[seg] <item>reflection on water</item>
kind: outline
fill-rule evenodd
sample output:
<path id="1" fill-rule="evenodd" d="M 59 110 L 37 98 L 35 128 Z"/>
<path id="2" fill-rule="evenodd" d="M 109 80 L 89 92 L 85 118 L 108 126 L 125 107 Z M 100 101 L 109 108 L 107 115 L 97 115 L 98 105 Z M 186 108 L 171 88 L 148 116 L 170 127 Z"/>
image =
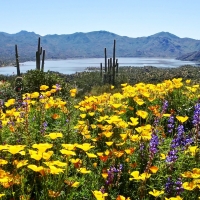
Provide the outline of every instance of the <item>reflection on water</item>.
<path id="1" fill-rule="evenodd" d="M 45 61 L 45 71 L 55 71 L 66 74 L 71 74 L 76 72 L 80 72 L 84 71 L 87 67 L 100 67 L 100 63 L 103 63 L 103 67 L 105 59 L 103 58 L 89 58 L 87 59 L 78 59 L 56 60 L 49 60 Z M 182 61 L 173 59 L 161 58 L 118 58 L 119 67 L 126 66 L 142 67 L 143 66 L 152 66 L 161 68 L 166 67 L 171 68 L 178 67 L 182 65 L 189 65 L 198 66 L 198 64 L 194 62 L 186 61 Z M 21 73 L 24 73 L 28 70 L 37 68 L 36 67 L 36 65 L 34 61 L 29 61 L 20 64 L 20 69 Z M 9 75 L 16 74 L 16 68 L 12 66 L 7 66 L 9 67 L 1 67 L 0 70 L 0 74 Z"/>

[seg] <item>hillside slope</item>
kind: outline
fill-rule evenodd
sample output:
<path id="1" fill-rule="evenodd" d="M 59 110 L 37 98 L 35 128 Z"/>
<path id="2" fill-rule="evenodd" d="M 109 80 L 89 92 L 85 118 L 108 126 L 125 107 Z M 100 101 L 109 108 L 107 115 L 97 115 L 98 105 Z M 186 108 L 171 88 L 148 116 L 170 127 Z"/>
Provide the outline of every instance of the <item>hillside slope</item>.
<path id="1" fill-rule="evenodd" d="M 177 36 L 167 32 L 162 32 L 146 37 L 131 38 L 126 36 L 121 36 L 110 32 L 104 31 L 96 31 L 85 33 L 78 32 L 73 34 L 53 35 L 49 35 L 41 36 L 33 32 L 22 31 L 15 34 L 11 34 L 0 32 L 0 63 L 10 61 L 15 61 L 15 53 L 14 51 L 16 43 L 18 46 L 18 50 L 20 57 L 20 62 L 31 60 L 35 60 L 35 53 L 37 49 L 37 45 L 38 37 L 42 38 L 41 39 L 41 45 L 46 51 L 46 59 L 56 59 L 79 58 L 93 58 L 104 57 L 104 48 L 107 48 L 108 57 L 112 57 L 113 42 L 115 38 L 116 42 L 116 57 L 121 57 L 179 57 L 190 52 L 199 51 L 200 49 L 200 40 L 197 40 L 189 38 L 180 38 Z"/>

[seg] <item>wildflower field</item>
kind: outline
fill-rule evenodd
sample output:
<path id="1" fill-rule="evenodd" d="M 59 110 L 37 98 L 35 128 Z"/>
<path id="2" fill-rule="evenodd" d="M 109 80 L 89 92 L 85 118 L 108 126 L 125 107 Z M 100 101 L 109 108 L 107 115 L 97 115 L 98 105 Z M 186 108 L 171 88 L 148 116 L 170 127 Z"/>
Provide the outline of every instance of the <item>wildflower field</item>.
<path id="1" fill-rule="evenodd" d="M 7 100 L 0 108 L 0 199 L 41 200 L 53 199 L 86 200 L 149 200 L 153 199 L 170 200 L 197 200 L 200 196 L 200 152 L 199 148 L 200 136 L 199 132 L 200 126 L 200 91 L 199 84 L 194 83 L 190 80 L 183 81 L 182 78 L 176 78 L 156 84 L 138 83 L 134 85 L 122 84 L 119 92 L 113 92 L 114 86 L 110 85 L 110 92 L 104 93 L 97 96 L 89 95 L 81 99 L 77 99 L 78 89 L 74 88 L 69 91 L 70 96 L 66 101 L 59 96 L 62 89 L 58 83 L 51 88 L 46 85 L 40 85 L 40 92 L 24 93 L 23 100 L 20 104 L 14 99 Z"/>

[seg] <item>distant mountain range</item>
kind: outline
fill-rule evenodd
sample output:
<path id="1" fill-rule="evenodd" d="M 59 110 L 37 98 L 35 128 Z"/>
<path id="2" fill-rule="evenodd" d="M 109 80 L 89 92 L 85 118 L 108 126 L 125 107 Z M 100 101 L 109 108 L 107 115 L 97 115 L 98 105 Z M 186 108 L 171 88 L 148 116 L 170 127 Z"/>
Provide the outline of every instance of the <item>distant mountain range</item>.
<path id="1" fill-rule="evenodd" d="M 18 53 L 20 56 L 20 62 L 31 60 L 35 60 L 35 54 L 36 54 L 38 38 L 41 37 L 41 44 L 42 48 L 46 50 L 46 59 L 56 59 L 79 58 L 95 58 L 104 57 L 104 48 L 107 48 L 108 57 L 112 57 L 113 45 L 114 38 L 116 41 L 116 57 L 160 57 L 181 58 L 184 54 L 188 55 L 192 52 L 196 52 L 200 51 L 200 40 L 197 40 L 189 38 L 181 38 L 168 32 L 162 32 L 146 37 L 131 38 L 126 36 L 121 36 L 110 32 L 104 31 L 95 31 L 86 33 L 78 32 L 73 34 L 53 35 L 49 35 L 41 36 L 33 32 L 21 31 L 19 33 L 13 34 L 9 34 L 4 32 L 0 32 L 0 66 L 7 62 L 15 62 L 15 43 L 18 47 Z"/>

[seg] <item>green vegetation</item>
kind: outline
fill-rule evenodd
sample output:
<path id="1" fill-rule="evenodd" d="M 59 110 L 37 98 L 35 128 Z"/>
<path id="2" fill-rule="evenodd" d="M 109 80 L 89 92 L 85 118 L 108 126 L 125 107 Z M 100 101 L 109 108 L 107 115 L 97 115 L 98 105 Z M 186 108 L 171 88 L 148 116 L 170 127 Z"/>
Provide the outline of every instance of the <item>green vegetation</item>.
<path id="1" fill-rule="evenodd" d="M 104 85 L 98 68 L 93 68 L 92 70 L 85 72 L 77 72 L 76 74 L 72 74 L 68 75 L 55 72 L 43 72 L 35 70 L 29 70 L 26 74 L 22 74 L 24 81 L 24 91 L 27 92 L 39 91 L 39 86 L 45 84 L 51 86 L 57 83 L 60 83 L 63 89 L 65 88 L 70 88 L 74 87 L 78 88 L 79 92 L 78 96 L 83 97 L 81 96 L 87 95 L 91 93 L 97 95 L 99 91 L 104 92 L 108 92 L 109 85 Z M 165 80 L 170 79 L 181 77 L 184 80 L 188 79 L 192 79 L 194 82 L 198 82 L 200 79 L 200 70 L 198 67 L 194 67 L 189 65 L 185 65 L 178 68 L 159 68 L 150 66 L 148 67 L 120 67 L 118 75 L 116 78 L 115 87 L 115 91 L 119 90 L 122 83 L 128 83 L 132 85 L 141 82 L 148 83 L 152 83 L 156 84 Z M 15 82 L 16 76 L 8 76 L 0 75 L 0 80 L 4 80 L 9 82 L 14 89 Z"/>
<path id="2" fill-rule="evenodd" d="M 199 139 L 200 105 L 199 69 L 191 66 L 184 66 L 177 69 L 160 69 L 152 67 L 138 68 L 120 68 L 115 87 L 109 84 L 103 86 L 99 71 L 78 73 L 71 75 L 66 75 L 50 72 L 44 72 L 33 69 L 22 75 L 23 79 L 22 102 L 18 102 L 15 98 L 17 92 L 12 89 L 16 76 L 1 77 L 0 91 L 7 95 L 4 104 L 0 104 L 0 198 L 4 199 L 45 200 L 49 199 L 94 200 L 151 200 L 155 199 L 166 200 L 198 199 L 200 195 L 200 154 Z"/>

